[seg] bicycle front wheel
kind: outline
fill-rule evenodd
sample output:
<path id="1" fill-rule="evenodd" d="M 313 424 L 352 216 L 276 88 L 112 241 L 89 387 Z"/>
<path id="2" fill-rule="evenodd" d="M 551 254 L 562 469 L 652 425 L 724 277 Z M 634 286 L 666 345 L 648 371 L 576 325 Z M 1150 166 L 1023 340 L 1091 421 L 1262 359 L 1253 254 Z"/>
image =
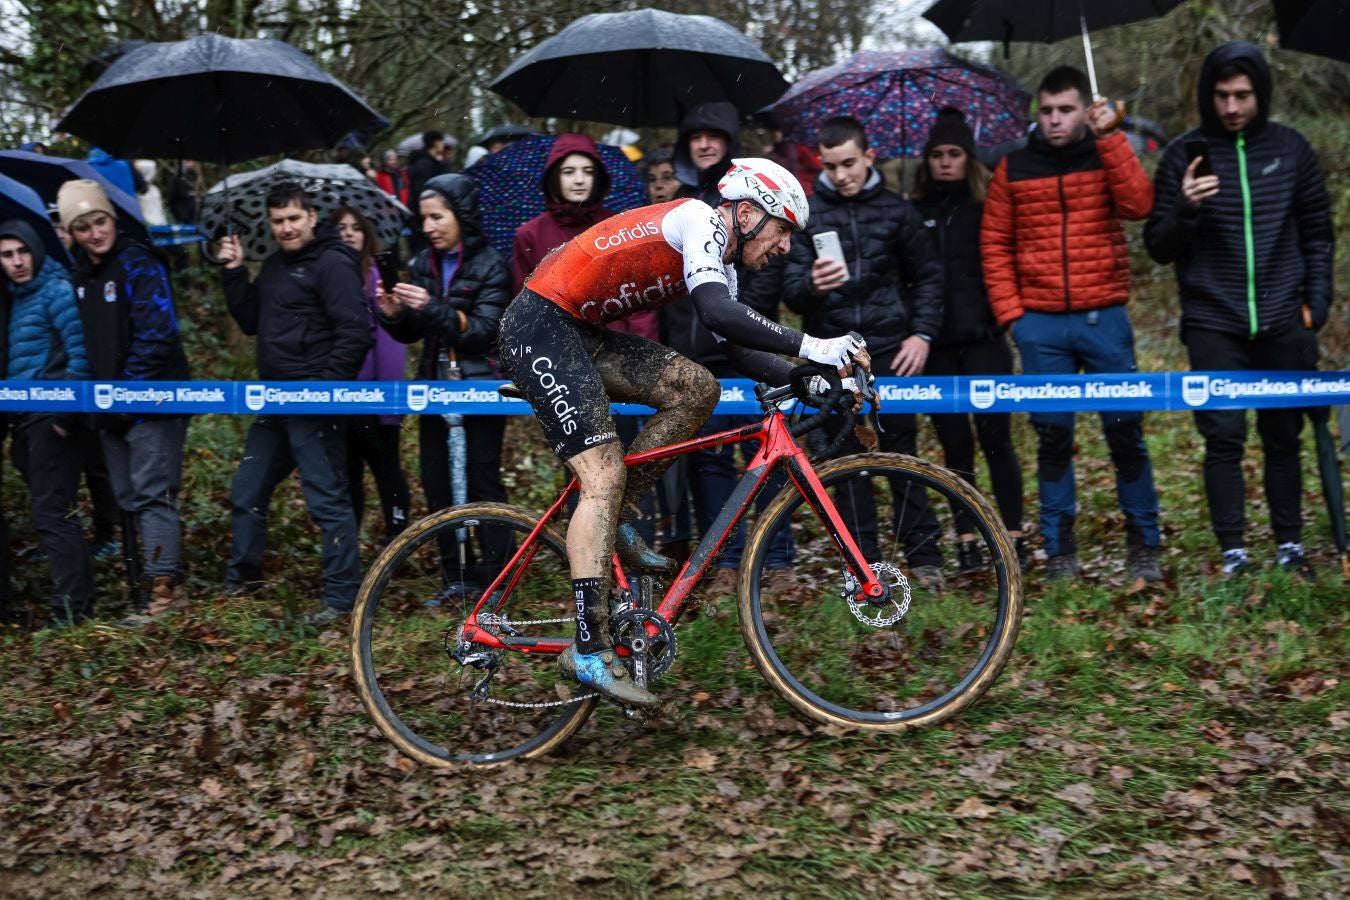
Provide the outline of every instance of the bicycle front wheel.
<path id="1" fill-rule="evenodd" d="M 574 635 L 569 571 L 563 538 L 550 527 L 542 529 L 531 549 L 508 574 L 509 591 L 488 600 L 479 613 L 479 626 L 512 644 L 512 650 L 459 644 L 462 626 L 482 594 L 537 525 L 538 515 L 506 504 L 482 503 L 447 508 L 423 519 L 402 532 L 381 555 L 364 579 L 353 614 L 351 652 L 357 690 L 376 725 L 403 753 L 427 765 L 447 766 L 457 762 L 488 765 L 544 754 L 557 749 L 588 718 L 599 698 L 558 677 L 555 647 L 570 644 Z"/>
<path id="2" fill-rule="evenodd" d="M 828 530 L 793 486 L 781 491 L 760 517 L 747 543 L 738 601 L 742 632 L 756 666 L 777 692 L 802 714 L 815 721 L 856 729 L 896 731 L 939 724 L 966 708 L 989 688 L 1010 656 L 1020 624 L 1022 601 L 1020 573 L 1011 539 L 986 499 L 955 474 L 916 458 L 895 454 L 865 454 L 832 461 L 816 470 L 843 521 L 879 579 L 890 588 L 888 600 L 873 605 L 861 597 Z M 987 563 L 982 571 L 940 581 L 944 546 L 950 551 L 958 533 L 974 533 Z M 773 595 L 765 587 L 770 553 L 792 552 L 797 584 Z"/>

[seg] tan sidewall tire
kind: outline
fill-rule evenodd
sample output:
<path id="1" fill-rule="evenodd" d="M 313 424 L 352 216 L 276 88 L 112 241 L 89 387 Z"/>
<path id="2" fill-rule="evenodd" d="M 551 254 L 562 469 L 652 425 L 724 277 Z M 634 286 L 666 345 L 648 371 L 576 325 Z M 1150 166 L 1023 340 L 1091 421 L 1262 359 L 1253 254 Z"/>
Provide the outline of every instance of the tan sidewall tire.
<path id="1" fill-rule="evenodd" d="M 564 707 L 559 716 L 568 720 L 543 743 L 526 752 L 491 761 L 467 762 L 435 756 L 409 741 L 385 712 L 385 708 L 376 699 L 377 688 L 374 682 L 377 677 L 366 646 L 364 625 L 376 609 L 377 587 L 383 574 L 405 547 L 439 525 L 457 518 L 492 516 L 514 521 L 529 531 L 539 522 L 539 515 L 535 512 L 508 504 L 492 503 L 476 503 L 450 507 L 433 513 L 406 528 L 383 551 L 367 573 L 360 588 L 351 619 L 350 657 L 354 682 L 363 704 L 379 729 L 402 753 L 427 766 L 447 768 L 463 765 L 496 765 L 547 754 L 557 749 L 585 722 L 598 703 L 598 698 L 594 697 Z M 565 540 L 550 524 L 543 533 L 565 551 Z"/>
<path id="2" fill-rule="evenodd" d="M 762 568 L 759 561 L 766 553 L 771 527 L 783 511 L 801 495 L 789 484 L 760 515 L 747 541 L 738 595 L 738 608 L 742 634 L 755 665 L 774 690 L 804 716 L 817 722 L 853 729 L 880 732 L 898 732 L 937 725 L 953 717 L 981 697 L 998 677 L 1011 655 L 1020 627 L 1023 601 L 1022 584 L 1013 541 L 989 501 L 952 471 L 915 457 L 891 453 L 871 453 L 840 458 L 816 467 L 816 474 L 823 482 L 842 472 L 887 466 L 923 475 L 971 503 L 992 537 L 991 548 L 1004 562 L 1008 577 L 1007 611 L 1002 631 L 995 639 L 995 646 L 989 664 L 961 694 L 924 716 L 901 722 L 873 722 L 842 716 L 821 707 L 784 680 L 771 661 L 767 648 L 762 645 L 751 587 Z"/>

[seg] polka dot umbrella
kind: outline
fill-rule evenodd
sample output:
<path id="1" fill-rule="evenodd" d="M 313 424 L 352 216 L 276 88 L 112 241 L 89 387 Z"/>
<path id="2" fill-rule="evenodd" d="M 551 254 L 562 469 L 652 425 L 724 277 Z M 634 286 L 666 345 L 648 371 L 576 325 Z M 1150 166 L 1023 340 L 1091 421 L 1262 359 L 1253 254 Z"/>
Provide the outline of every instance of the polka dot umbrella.
<path id="1" fill-rule="evenodd" d="M 948 105 L 962 110 L 980 145 L 987 147 L 1026 135 L 1030 95 L 1010 76 L 994 67 L 966 61 L 941 49 L 907 51 L 860 51 L 839 64 L 807 74 L 767 109 L 787 137 L 813 147 L 820 127 L 828 118 L 845 115 L 859 119 L 867 130 L 869 141 L 881 158 L 918 157 L 939 110 Z"/>
<path id="2" fill-rule="evenodd" d="M 279 248 L 272 237 L 265 207 L 265 197 L 272 188 L 287 182 L 299 183 L 313 198 L 320 220 L 325 220 L 333 210 L 341 206 L 349 206 L 361 212 L 374 226 L 380 246 L 387 247 L 396 242 L 410 215 L 408 209 L 351 166 L 339 164 L 318 164 L 284 160 L 250 173 L 229 176 L 228 182 L 217 183 L 205 195 L 198 228 L 211 240 L 218 239 L 230 224 L 243 243 L 246 259 L 262 260 Z"/>
<path id="3" fill-rule="evenodd" d="M 514 235 L 521 225 L 545 211 L 545 200 L 541 181 L 549 153 L 556 137 L 534 137 L 516 141 L 498 152 L 488 155 L 466 170 L 464 174 L 473 179 L 479 188 L 484 230 L 490 244 L 507 259 L 511 258 Z M 599 145 L 600 157 L 610 177 L 610 190 L 601 204 L 615 212 L 622 212 L 645 204 L 645 188 L 635 166 L 618 146 Z"/>

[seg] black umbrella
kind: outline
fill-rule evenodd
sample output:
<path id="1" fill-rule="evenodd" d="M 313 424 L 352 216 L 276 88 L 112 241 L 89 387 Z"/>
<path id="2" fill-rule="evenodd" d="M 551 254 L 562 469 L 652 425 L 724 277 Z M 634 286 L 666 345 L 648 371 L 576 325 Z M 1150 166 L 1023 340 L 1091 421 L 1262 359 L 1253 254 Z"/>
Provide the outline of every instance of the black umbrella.
<path id="1" fill-rule="evenodd" d="M 538 132 L 527 126 L 513 123 L 506 123 L 492 128 L 473 140 L 472 144 L 486 148 L 492 143 L 499 142 L 507 144 L 520 140 L 539 136 Z"/>
<path id="2" fill-rule="evenodd" d="M 1273 0 L 1280 37 L 1280 46 L 1285 49 L 1307 52 L 1350 63 L 1350 4 L 1343 0 Z"/>
<path id="3" fill-rule="evenodd" d="M 262 260 L 278 249 L 271 231 L 264 203 L 268 191 L 284 183 L 297 183 L 309 194 L 319 218 L 325 221 L 336 209 L 346 206 L 358 211 L 373 225 L 380 248 L 396 244 L 410 211 L 351 165 L 307 163 L 287 159 L 253 172 L 232 176 L 228 194 L 223 182 L 214 186 L 205 195 L 199 220 L 199 230 L 213 240 L 224 232 L 238 233 L 247 259 Z"/>
<path id="4" fill-rule="evenodd" d="M 56 128 L 76 135 L 116 156 L 191 159 L 233 163 L 268 154 L 331 147 L 350 132 L 373 126 L 382 119 L 357 95 L 294 47 L 279 41 L 235 39 L 209 34 L 185 41 L 147 44 L 120 56 L 73 105 Z"/>
<path id="5" fill-rule="evenodd" d="M 657 127 L 677 126 L 686 111 L 705 101 L 729 101 L 748 116 L 776 99 L 789 87 L 772 62 L 754 42 L 726 22 L 709 16 L 672 14 L 655 8 L 628 12 L 593 14 L 580 18 L 521 57 L 491 83 L 490 88 L 534 116 L 582 119 L 628 126 Z"/>
<path id="6" fill-rule="evenodd" d="M 139 201 L 115 185 L 87 161 L 21 151 L 2 151 L 0 155 L 0 172 L 32 188 L 48 206 L 55 204 L 60 186 L 67 181 L 77 179 L 91 179 L 101 186 L 118 213 L 119 227 L 148 242 L 150 237 L 146 229 Z"/>
<path id="7" fill-rule="evenodd" d="M 1347 529 L 1344 492 L 1336 443 L 1329 430 L 1330 407 L 1316 407 L 1307 410 L 1308 416 L 1313 424 L 1316 448 L 1317 464 L 1333 540 L 1339 552 L 1343 577 L 1350 581 L 1350 555 L 1347 551 Z"/>
<path id="8" fill-rule="evenodd" d="M 1012 41 L 1052 43 L 1081 33 L 1093 95 L 1097 94 L 1095 70 L 1088 30 L 1126 24 L 1163 15 L 1179 4 L 1182 0 L 940 0 L 923 13 L 923 17 L 936 24 L 953 43 L 976 41 L 999 41 L 1006 47 Z"/>

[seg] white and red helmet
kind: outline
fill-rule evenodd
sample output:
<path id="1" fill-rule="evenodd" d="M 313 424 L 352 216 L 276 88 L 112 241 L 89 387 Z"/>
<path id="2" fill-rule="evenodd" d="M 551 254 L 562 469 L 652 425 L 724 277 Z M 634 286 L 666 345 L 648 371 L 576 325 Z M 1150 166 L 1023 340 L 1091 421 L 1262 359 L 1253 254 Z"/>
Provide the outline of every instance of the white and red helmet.
<path id="1" fill-rule="evenodd" d="M 809 217 L 809 205 L 807 197 L 796 177 L 779 164 L 765 158 L 741 158 L 731 160 L 731 166 L 718 184 L 719 193 L 723 200 L 733 203 L 740 200 L 749 200 L 763 208 L 770 216 L 784 220 L 797 231 L 804 229 Z"/>

